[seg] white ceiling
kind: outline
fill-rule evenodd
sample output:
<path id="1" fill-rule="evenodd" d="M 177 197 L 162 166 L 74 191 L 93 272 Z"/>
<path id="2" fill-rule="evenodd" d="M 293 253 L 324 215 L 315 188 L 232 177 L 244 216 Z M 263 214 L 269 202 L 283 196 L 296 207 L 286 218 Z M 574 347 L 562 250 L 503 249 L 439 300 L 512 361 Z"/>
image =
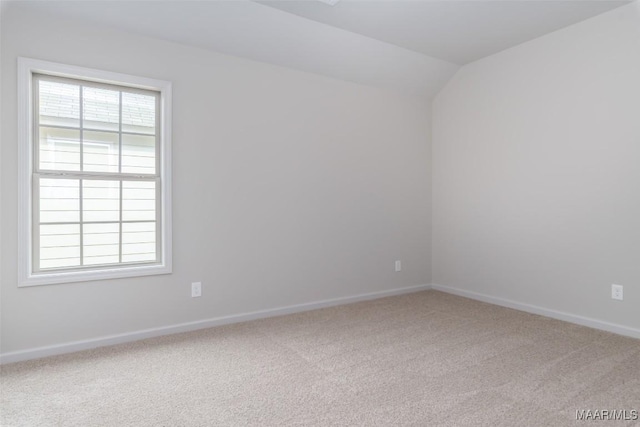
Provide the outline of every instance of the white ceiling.
<path id="1" fill-rule="evenodd" d="M 332 6 L 314 0 L 265 0 L 260 3 L 312 20 L 320 22 L 458 64 L 465 64 L 594 16 L 625 4 L 630 1 L 604 0 L 569 0 L 469 1 L 447 0 L 442 1 L 424 0 L 387 0 L 381 1 L 343 0 Z"/>
<path id="2" fill-rule="evenodd" d="M 169 41 L 363 84 L 395 90 L 427 100 L 434 96 L 457 70 L 461 64 L 498 51 L 626 3 L 629 1 L 572 0 L 568 1 L 546 0 L 505 1 L 411 0 L 343 0 L 333 7 L 318 0 L 255 1 L 243 0 L 228 1 L 212 0 L 196 1 L 84 0 L 12 1 L 0 0 L 2 4 L 2 20 L 12 19 L 12 13 L 34 13 L 72 21 L 74 25 L 101 25 Z"/>
<path id="3" fill-rule="evenodd" d="M 74 25 L 101 25 L 156 38 L 309 72 L 367 85 L 395 90 L 424 100 L 432 97 L 458 69 L 457 65 L 350 32 L 298 17 L 285 12 L 250 1 L 111 1 L 107 0 L 67 1 L 10 1 L 1 19 L 14 19 L 10 14 L 31 13 L 72 21 Z"/>

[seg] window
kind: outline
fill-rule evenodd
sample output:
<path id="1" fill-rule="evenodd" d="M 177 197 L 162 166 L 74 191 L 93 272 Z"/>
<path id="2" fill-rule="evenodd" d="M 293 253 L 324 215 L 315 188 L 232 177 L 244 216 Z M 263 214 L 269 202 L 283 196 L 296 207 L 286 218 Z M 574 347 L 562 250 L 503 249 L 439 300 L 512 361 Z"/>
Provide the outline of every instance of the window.
<path id="1" fill-rule="evenodd" d="M 169 114 L 170 84 L 166 82 L 20 58 L 19 64 L 21 112 L 20 126 L 24 136 L 20 140 L 22 174 L 20 227 L 21 285 L 35 285 L 167 273 L 171 272 L 170 243 L 170 161 Z"/>

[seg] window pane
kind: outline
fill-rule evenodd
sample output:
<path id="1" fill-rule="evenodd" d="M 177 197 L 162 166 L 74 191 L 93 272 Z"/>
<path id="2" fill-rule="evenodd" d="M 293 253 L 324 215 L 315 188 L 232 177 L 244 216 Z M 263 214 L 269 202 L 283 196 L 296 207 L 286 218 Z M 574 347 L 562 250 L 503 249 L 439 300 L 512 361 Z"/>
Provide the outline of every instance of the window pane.
<path id="1" fill-rule="evenodd" d="M 40 200 L 39 198 L 40 212 L 40 223 L 65 222 L 79 222 L 80 218 L 79 209 L 79 179 L 48 179 L 40 178 L 39 182 Z"/>
<path id="2" fill-rule="evenodd" d="M 122 223 L 122 229 L 123 233 L 122 237 L 123 241 L 122 250 L 123 250 L 122 259 L 123 262 L 156 261 L 156 226 L 155 222 L 147 222 L 145 223 Z"/>
<path id="3" fill-rule="evenodd" d="M 153 136 L 149 136 L 122 134 L 122 173 L 150 174 L 155 174 L 156 170 L 155 166 L 156 162 L 156 138 Z"/>
<path id="4" fill-rule="evenodd" d="M 85 224 L 83 227 L 84 261 L 84 265 L 110 264 L 119 262 L 119 223 L 107 223 L 105 224 Z"/>
<path id="5" fill-rule="evenodd" d="M 80 130 L 40 127 L 39 160 L 41 170 L 55 170 L 80 171 Z"/>
<path id="6" fill-rule="evenodd" d="M 122 132 L 129 132 L 149 134 L 155 134 L 156 104 L 156 97 L 147 95 L 123 92 L 122 95 Z"/>
<path id="7" fill-rule="evenodd" d="M 158 225 L 158 198 L 161 183 L 159 179 L 160 149 L 158 125 L 160 94 L 129 87 L 38 74 L 32 80 L 35 106 L 33 136 L 33 208 L 33 240 L 34 268 L 41 270 L 72 270 L 87 267 L 96 271 L 102 266 L 116 266 L 121 263 L 156 264 L 162 253 Z"/>
<path id="8" fill-rule="evenodd" d="M 64 225 L 40 225 L 40 269 L 45 269 L 78 266 L 80 263 L 80 226 L 77 224 L 68 224 Z"/>
<path id="9" fill-rule="evenodd" d="M 122 219 L 126 221 L 155 220 L 156 216 L 155 208 L 156 206 L 156 195 L 155 182 L 141 181 L 123 181 Z"/>
<path id="10" fill-rule="evenodd" d="M 83 127 L 86 128 L 100 130 L 108 130 L 119 131 L 119 91 L 89 87 L 83 87 Z"/>
<path id="11" fill-rule="evenodd" d="M 100 221 L 119 221 L 120 215 L 120 196 L 119 181 L 95 180 L 83 180 L 83 219 L 85 222 Z"/>
<path id="12" fill-rule="evenodd" d="M 39 80 L 39 125 L 51 125 L 73 127 L 79 127 L 80 108 L 79 95 L 80 91 L 78 85 Z"/>
<path id="13" fill-rule="evenodd" d="M 119 135 L 116 133 L 92 131 L 85 130 L 83 133 L 83 170 L 95 172 L 118 172 L 119 150 Z"/>

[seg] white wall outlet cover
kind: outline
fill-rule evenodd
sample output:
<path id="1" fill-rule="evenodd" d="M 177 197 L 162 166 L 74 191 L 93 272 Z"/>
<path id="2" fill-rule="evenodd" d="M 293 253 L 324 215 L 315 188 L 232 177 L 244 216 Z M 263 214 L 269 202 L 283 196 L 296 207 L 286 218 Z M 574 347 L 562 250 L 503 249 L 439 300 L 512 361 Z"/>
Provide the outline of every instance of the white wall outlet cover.
<path id="1" fill-rule="evenodd" d="M 615 300 L 623 300 L 623 286 L 621 285 L 612 284 L 611 287 L 611 298 Z"/>
<path id="2" fill-rule="evenodd" d="M 202 286 L 201 282 L 193 282 L 191 285 L 191 296 L 194 297 L 200 297 L 202 294 Z"/>
<path id="3" fill-rule="evenodd" d="M 396 260 L 398 261 L 395 261 L 395 271 L 398 272 L 402 270 L 402 264 L 400 260 Z"/>

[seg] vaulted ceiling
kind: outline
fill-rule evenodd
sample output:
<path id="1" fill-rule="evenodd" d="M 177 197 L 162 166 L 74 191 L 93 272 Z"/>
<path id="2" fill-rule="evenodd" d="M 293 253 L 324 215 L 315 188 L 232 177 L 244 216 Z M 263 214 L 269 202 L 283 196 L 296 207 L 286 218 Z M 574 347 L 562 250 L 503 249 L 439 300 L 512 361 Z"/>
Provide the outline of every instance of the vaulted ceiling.
<path id="1" fill-rule="evenodd" d="M 368 85 L 390 89 L 427 99 L 435 95 L 462 64 L 499 51 L 627 3 L 629 1 L 597 0 L 550 1 L 546 0 L 512 1 L 404 0 L 343 0 L 332 6 L 318 0 L 250 1 L 246 0 L 224 1 L 107 1 L 103 0 L 81 1 L 22 1 L 2 2 L 2 19 L 10 19 L 12 11 L 44 14 L 55 18 L 79 20 L 89 25 L 101 24 L 152 37 Z"/>
<path id="2" fill-rule="evenodd" d="M 431 56 L 459 64 L 465 64 L 594 16 L 625 4 L 630 1 L 604 0 L 554 0 L 550 1 L 530 0 L 503 1 L 413 0 L 395 0 L 373 1 L 343 0 L 332 6 L 320 1 L 265 0 L 260 3 L 315 21 L 320 22 Z"/>

